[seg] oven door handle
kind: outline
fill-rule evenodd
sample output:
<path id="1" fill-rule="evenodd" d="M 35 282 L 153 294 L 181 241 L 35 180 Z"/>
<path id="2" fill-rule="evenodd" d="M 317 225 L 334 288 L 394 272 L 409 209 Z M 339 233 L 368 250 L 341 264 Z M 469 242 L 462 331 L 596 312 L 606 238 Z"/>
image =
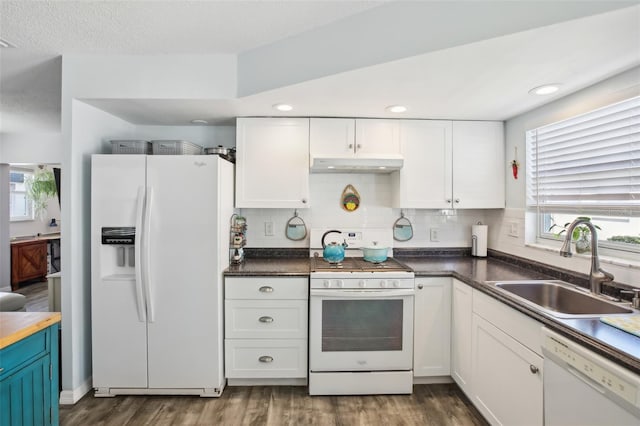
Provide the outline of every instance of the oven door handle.
<path id="1" fill-rule="evenodd" d="M 320 296 L 324 298 L 334 298 L 338 299 L 353 298 L 364 298 L 368 299 L 397 297 L 412 296 L 416 293 L 413 289 L 383 290 L 346 290 L 342 289 L 338 290 L 333 290 L 313 289 L 309 292 L 311 296 Z"/>

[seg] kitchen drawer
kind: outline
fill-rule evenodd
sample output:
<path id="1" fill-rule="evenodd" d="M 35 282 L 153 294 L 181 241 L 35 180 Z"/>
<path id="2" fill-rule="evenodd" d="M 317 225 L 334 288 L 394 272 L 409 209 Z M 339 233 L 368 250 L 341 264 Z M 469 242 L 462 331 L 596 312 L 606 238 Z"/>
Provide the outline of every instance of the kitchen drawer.
<path id="1" fill-rule="evenodd" d="M 225 300 L 225 338 L 255 338 L 262 339 L 285 338 L 307 338 L 307 320 L 308 314 L 307 301 L 292 300 Z"/>
<path id="2" fill-rule="evenodd" d="M 44 355 L 50 350 L 51 338 L 51 334 L 49 329 L 45 329 L 36 333 L 6 347 L 0 351 L 0 378 L 5 377 L 15 371 L 20 367 L 31 362 L 36 359 Z"/>
<path id="3" fill-rule="evenodd" d="M 241 339 L 225 339 L 225 371 L 227 378 L 307 378 L 307 339 L 277 339 L 273 340 Z"/>
<path id="4" fill-rule="evenodd" d="M 225 278 L 225 299 L 256 299 L 260 300 L 279 299 L 308 299 L 309 287 L 309 279 L 306 277 L 290 277 L 267 276 L 263 277 L 229 277 Z"/>

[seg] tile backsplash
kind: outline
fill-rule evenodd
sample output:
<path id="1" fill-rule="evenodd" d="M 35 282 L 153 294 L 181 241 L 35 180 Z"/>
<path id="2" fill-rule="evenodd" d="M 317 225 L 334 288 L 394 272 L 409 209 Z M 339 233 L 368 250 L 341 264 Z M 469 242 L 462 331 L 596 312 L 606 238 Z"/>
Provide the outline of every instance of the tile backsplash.
<path id="1" fill-rule="evenodd" d="M 298 215 L 305 221 L 308 230 L 312 228 L 391 228 L 400 215 L 400 209 L 391 208 L 391 179 L 389 174 L 352 174 L 310 174 L 310 208 L 298 210 Z M 394 241 L 394 247 L 469 247 L 471 243 L 471 225 L 481 221 L 485 223 L 485 210 L 442 210 L 404 209 L 404 215 L 412 222 L 415 237 L 405 242 Z M 247 247 L 309 247 L 308 238 L 298 241 L 288 240 L 285 236 L 285 225 L 294 214 L 294 209 L 241 209 L 241 214 L 247 218 Z M 341 208 L 340 199 L 342 192 L 348 184 L 353 185 L 360 195 L 361 201 L 359 208 L 351 213 Z M 431 241 L 431 232 L 433 228 L 437 229 L 438 241 Z M 264 235 L 272 230 L 273 235 Z"/>

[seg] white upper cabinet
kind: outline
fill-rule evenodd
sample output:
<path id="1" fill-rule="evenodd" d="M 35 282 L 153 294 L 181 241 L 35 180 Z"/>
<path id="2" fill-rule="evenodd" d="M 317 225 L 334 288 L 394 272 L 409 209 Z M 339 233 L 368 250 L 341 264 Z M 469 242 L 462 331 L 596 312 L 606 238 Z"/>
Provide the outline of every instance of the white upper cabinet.
<path id="1" fill-rule="evenodd" d="M 451 208 L 452 192 L 452 121 L 424 120 L 401 120 L 400 125 L 400 131 L 401 151 L 404 158 L 403 168 L 392 174 L 393 186 L 393 207 L 400 208 L 427 208 L 442 209 Z"/>
<path id="2" fill-rule="evenodd" d="M 399 132 L 400 122 L 398 120 L 370 119 L 355 119 L 355 154 L 360 157 L 385 158 L 397 157 L 401 155 Z"/>
<path id="3" fill-rule="evenodd" d="M 502 122 L 470 121 L 453 121 L 453 186 L 454 208 L 480 209 L 485 208 L 505 208 L 505 158 L 504 127 Z"/>
<path id="4" fill-rule="evenodd" d="M 355 119 L 331 118 L 310 118 L 310 149 L 311 157 L 330 158 L 349 158 L 355 156 Z"/>
<path id="5" fill-rule="evenodd" d="M 401 148 L 404 159 L 403 169 L 392 174 L 394 192 L 393 207 L 397 208 L 460 209 L 505 208 L 505 198 L 504 130 L 502 122 L 484 122 L 421 120 L 401 120 L 400 129 Z"/>
<path id="6" fill-rule="evenodd" d="M 309 170 L 308 166 L 309 150 L 309 118 L 238 118 L 236 136 L 236 208 L 309 208 Z"/>
<path id="7" fill-rule="evenodd" d="M 400 156 L 399 120 L 369 119 L 330 118 L 310 118 L 310 153 L 312 158 L 392 158 Z"/>

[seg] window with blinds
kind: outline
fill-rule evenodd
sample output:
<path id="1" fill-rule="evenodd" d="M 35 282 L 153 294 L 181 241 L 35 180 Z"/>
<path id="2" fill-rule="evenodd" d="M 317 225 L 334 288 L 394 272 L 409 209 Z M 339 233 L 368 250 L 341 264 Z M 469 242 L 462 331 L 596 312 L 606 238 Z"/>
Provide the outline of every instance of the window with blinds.
<path id="1" fill-rule="evenodd" d="M 549 232 L 547 226 L 554 223 L 562 226 L 560 219 L 588 216 L 611 222 L 610 230 L 615 230 L 614 234 L 638 239 L 640 245 L 640 96 L 562 121 L 531 130 L 526 133 L 527 151 L 527 208 L 539 213 L 540 235 Z M 599 225 L 605 230 L 608 224 Z M 617 236 L 609 234 L 609 239 Z"/>

